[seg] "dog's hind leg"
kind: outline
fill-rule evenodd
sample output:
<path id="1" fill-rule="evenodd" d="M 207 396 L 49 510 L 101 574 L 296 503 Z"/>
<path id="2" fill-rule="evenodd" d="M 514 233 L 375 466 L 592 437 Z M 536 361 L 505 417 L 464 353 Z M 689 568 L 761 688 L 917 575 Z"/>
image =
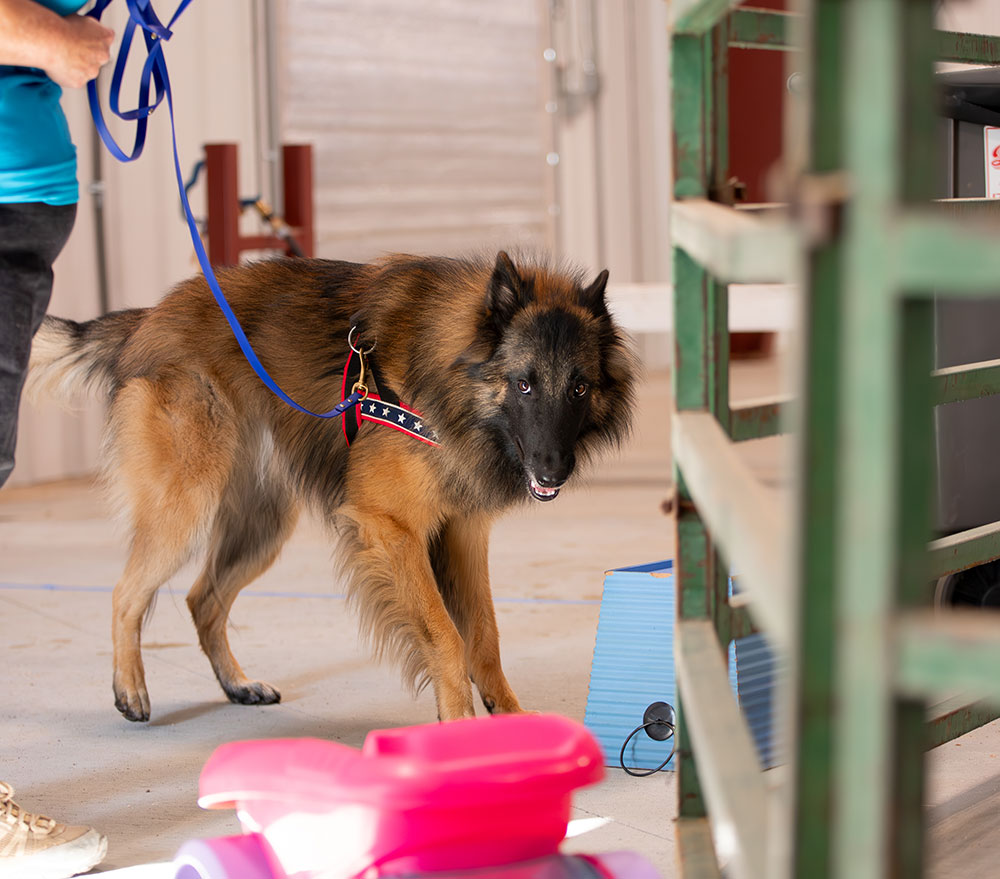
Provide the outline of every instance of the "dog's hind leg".
<path id="1" fill-rule="evenodd" d="M 449 612 L 464 641 L 469 674 L 477 687 L 484 705 L 490 713 L 518 713 L 523 710 L 502 669 L 500 655 L 498 631 L 488 572 L 488 549 L 491 521 L 485 517 L 451 519 L 432 543 L 431 554 L 438 585 Z"/>
<path id="2" fill-rule="evenodd" d="M 232 653 L 226 631 L 229 613 L 238 593 L 271 565 L 294 528 L 298 517 L 298 510 L 290 492 L 276 480 L 262 481 L 260 474 L 246 469 L 232 477 L 221 502 L 213 527 L 207 564 L 187 596 L 187 602 L 197 629 L 201 647 L 209 659 L 219 682 L 231 702 L 245 704 L 269 704 L 281 701 L 279 692 L 266 683 L 249 680 Z"/>
<path id="3" fill-rule="evenodd" d="M 141 629 L 156 592 L 178 569 L 186 558 L 190 534 L 160 519 L 154 522 L 146 521 L 136 522 L 130 554 L 123 575 L 114 588 L 112 599 L 112 632 L 114 663 L 113 686 L 116 708 L 130 721 L 147 721 L 150 716 L 150 706 L 141 654 Z"/>
<path id="4" fill-rule="evenodd" d="M 157 589 L 187 560 L 214 514 L 232 462 L 236 431 L 231 422 L 221 424 L 204 405 L 205 391 L 194 382 L 178 376 L 153 382 L 143 379 L 131 381 L 116 397 L 111 418 L 113 473 L 123 505 L 130 511 L 133 529 L 131 549 L 124 573 L 112 595 L 112 624 L 115 706 L 128 720 L 148 721 L 150 706 L 141 654 L 141 628 Z"/>

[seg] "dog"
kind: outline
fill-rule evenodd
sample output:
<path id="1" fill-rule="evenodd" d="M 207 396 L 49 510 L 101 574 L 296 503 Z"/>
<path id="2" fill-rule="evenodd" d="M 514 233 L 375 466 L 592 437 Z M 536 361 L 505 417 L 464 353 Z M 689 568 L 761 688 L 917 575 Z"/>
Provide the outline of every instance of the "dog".
<path id="1" fill-rule="evenodd" d="M 230 650 L 225 627 L 238 592 L 269 567 L 292 532 L 302 505 L 310 505 L 338 534 L 348 595 L 378 656 L 394 658 L 414 691 L 431 684 L 441 720 L 474 716 L 473 683 L 489 713 L 523 710 L 503 671 L 487 564 L 490 526 L 503 511 L 527 500 L 551 502 L 579 463 L 629 435 L 636 371 L 635 351 L 605 306 L 607 270 L 587 285 L 580 273 L 501 253 L 496 256 L 460 259 L 393 255 L 365 264 L 317 259 L 276 259 L 219 271 L 219 283 L 257 356 L 283 391 L 299 404 L 321 413 L 355 389 L 362 402 L 340 418 L 312 418 L 282 401 L 256 377 L 201 275 L 178 285 L 156 307 L 118 311 L 82 324 L 48 315 L 33 343 L 28 392 L 68 398 L 85 389 L 100 390 L 109 401 L 102 472 L 131 525 L 130 555 L 112 596 L 113 685 L 116 708 L 130 721 L 151 717 L 140 646 L 141 628 L 158 588 L 195 554 L 205 552 L 207 563 L 186 597 L 202 647 L 227 698 L 242 704 L 276 703 L 281 695 L 266 683 L 248 679 Z M 406 431 L 372 420 L 396 397 Z M 344 371 L 360 360 L 368 369 L 352 386 Z"/>

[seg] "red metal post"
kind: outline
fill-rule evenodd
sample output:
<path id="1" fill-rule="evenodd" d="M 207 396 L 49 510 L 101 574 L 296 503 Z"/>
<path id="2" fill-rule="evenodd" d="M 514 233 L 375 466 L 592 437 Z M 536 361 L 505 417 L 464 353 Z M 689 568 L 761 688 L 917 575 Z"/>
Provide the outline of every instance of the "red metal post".
<path id="1" fill-rule="evenodd" d="M 284 210 L 285 218 L 305 256 L 310 257 L 314 256 L 314 228 L 312 150 L 311 145 L 283 145 Z"/>
<path id="2" fill-rule="evenodd" d="M 238 183 L 237 145 L 227 144 L 205 144 L 207 191 L 208 240 L 208 254 L 211 265 L 229 266 L 238 264 L 240 251 L 239 228 L 239 217 L 240 213 Z"/>

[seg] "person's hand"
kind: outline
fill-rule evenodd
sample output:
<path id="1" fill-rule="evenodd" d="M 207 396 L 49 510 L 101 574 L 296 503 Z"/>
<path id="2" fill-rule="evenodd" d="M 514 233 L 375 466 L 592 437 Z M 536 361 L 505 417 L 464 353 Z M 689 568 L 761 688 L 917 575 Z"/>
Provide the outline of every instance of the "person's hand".
<path id="1" fill-rule="evenodd" d="M 115 33 L 90 17 L 72 14 L 63 18 L 58 50 L 53 52 L 48 64 L 44 68 L 49 77 L 61 86 L 78 89 L 96 77 L 100 69 L 110 58 L 110 49 Z"/>

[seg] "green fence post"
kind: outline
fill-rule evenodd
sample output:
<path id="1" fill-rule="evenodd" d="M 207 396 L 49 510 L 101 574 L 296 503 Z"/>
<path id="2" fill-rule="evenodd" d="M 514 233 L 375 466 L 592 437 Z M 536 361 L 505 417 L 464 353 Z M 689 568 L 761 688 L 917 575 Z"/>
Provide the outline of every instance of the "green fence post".
<path id="1" fill-rule="evenodd" d="M 934 330 L 934 305 L 928 297 L 907 297 L 907 290 L 895 291 L 900 297 L 897 316 L 901 329 L 901 354 L 897 369 L 900 411 L 896 446 L 899 451 L 897 549 L 900 569 L 895 587 L 895 607 L 910 608 L 929 605 L 931 596 L 928 578 L 928 544 L 932 536 L 934 494 L 931 477 L 936 471 L 931 373 L 933 366 Z M 933 181 L 940 166 L 934 84 L 934 13 L 932 0 L 910 0 L 899 7 L 902 81 L 902 160 L 900 164 L 900 198 L 906 208 L 925 204 L 935 196 Z M 892 795 L 890 799 L 890 867 L 898 876 L 919 876 L 924 873 L 925 763 L 928 738 L 926 700 L 896 696 L 892 702 L 893 751 Z"/>
<path id="2" fill-rule="evenodd" d="M 789 665 L 793 728 L 788 750 L 792 769 L 790 815 L 792 876 L 820 879 L 832 875 L 833 772 L 834 660 L 835 631 L 833 627 L 835 584 L 838 569 L 836 502 L 841 427 L 839 410 L 840 380 L 838 369 L 842 338 L 841 293 L 843 282 L 843 245 L 838 236 L 844 206 L 832 195 L 819 206 L 831 238 L 814 243 L 807 254 L 803 287 L 803 371 L 799 420 L 796 564 L 799 584 L 798 637 Z M 832 181 L 843 167 L 843 86 L 844 4 L 838 0 L 819 0 L 812 10 L 806 42 L 813 50 L 803 58 L 808 93 L 800 99 L 808 103 L 800 112 L 811 112 L 804 173 L 819 183 Z"/>
<path id="3" fill-rule="evenodd" d="M 895 397 L 899 364 L 900 332 L 892 270 L 885 259 L 899 198 L 898 168 L 901 154 L 902 82 L 900 0 L 846 0 L 846 43 L 853 61 L 844 67 L 845 158 L 852 189 L 844 225 L 845 263 L 840 361 L 840 472 L 836 492 L 838 540 L 835 613 L 837 711 L 834 750 L 836 772 L 834 842 L 835 875 L 844 879 L 880 879 L 887 873 L 890 830 L 888 823 L 892 758 L 890 743 L 893 688 L 892 647 L 885 635 L 891 616 L 893 592 L 897 581 L 898 413 Z"/>

